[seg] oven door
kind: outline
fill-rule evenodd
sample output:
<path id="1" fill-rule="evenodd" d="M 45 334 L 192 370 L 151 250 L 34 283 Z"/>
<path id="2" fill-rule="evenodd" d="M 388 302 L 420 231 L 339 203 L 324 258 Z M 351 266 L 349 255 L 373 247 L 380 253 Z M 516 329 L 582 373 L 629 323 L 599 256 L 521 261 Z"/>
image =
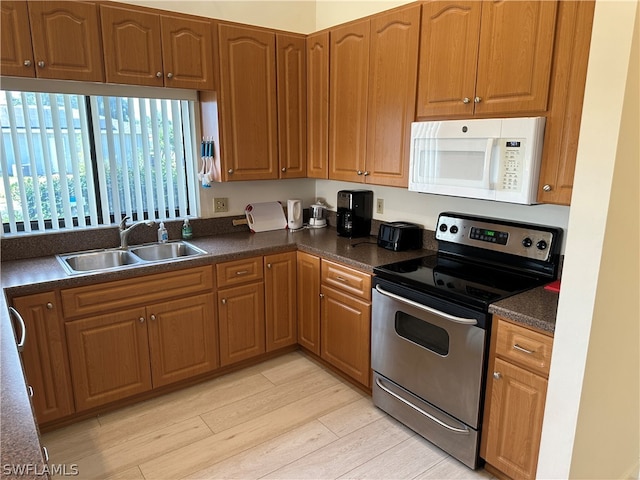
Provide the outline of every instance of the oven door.
<path id="1" fill-rule="evenodd" d="M 388 379 L 474 429 L 478 429 L 480 422 L 480 408 L 486 345 L 486 330 L 477 325 L 487 325 L 487 314 L 451 304 L 439 299 L 415 294 L 407 298 L 406 288 L 376 278 L 372 302 L 372 369 Z"/>

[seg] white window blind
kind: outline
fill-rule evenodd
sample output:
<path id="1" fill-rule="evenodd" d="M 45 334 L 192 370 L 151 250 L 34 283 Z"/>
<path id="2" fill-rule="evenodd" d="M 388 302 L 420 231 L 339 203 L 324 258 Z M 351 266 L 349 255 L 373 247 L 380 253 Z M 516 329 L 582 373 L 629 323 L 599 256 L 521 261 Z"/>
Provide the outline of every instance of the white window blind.
<path id="1" fill-rule="evenodd" d="M 0 140 L 0 166 L 3 181 L 0 187 L 0 208 L 5 232 L 34 231 L 113 224 L 126 215 L 134 219 L 167 219 L 193 216 L 197 205 L 194 160 L 194 101 L 181 100 L 74 95 L 5 91 L 0 98 L 0 122 L 2 129 Z"/>

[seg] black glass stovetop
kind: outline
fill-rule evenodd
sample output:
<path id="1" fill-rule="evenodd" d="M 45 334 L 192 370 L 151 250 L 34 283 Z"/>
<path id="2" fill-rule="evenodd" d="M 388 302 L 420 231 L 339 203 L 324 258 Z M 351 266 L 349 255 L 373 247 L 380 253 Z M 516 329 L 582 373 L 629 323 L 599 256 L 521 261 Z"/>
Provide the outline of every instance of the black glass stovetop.
<path id="1" fill-rule="evenodd" d="M 399 262 L 381 266 L 374 268 L 374 272 L 378 277 L 423 293 L 433 295 L 446 300 L 486 310 L 489 304 L 510 296 L 549 282 L 549 279 L 458 258 L 439 253 L 415 259 Z"/>

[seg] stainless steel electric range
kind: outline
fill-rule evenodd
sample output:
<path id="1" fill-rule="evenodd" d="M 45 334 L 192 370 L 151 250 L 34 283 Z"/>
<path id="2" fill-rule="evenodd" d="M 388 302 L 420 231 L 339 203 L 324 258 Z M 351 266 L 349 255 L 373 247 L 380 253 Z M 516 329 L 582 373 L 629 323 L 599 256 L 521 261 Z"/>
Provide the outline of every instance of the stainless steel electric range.
<path id="1" fill-rule="evenodd" d="M 557 276 L 562 232 L 559 228 L 447 212 L 440 214 L 436 228 L 437 254 L 374 268 L 372 311 L 372 367 L 374 371 L 373 400 L 376 405 L 471 468 L 479 466 L 478 450 L 480 441 L 483 399 L 491 323 L 490 304 L 510 296 L 553 281 Z"/>

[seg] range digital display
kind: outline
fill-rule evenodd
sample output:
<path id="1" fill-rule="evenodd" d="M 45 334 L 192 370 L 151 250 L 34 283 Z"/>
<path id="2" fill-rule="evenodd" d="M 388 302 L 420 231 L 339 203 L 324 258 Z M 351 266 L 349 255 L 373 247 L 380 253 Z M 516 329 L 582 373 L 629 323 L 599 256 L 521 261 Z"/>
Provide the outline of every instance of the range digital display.
<path id="1" fill-rule="evenodd" d="M 470 231 L 470 238 L 473 239 L 493 243 L 497 243 L 502 245 L 506 245 L 508 238 L 508 233 L 500 231 L 486 229 L 474 227 L 472 227 Z"/>
<path id="2" fill-rule="evenodd" d="M 521 146 L 521 142 L 519 141 L 506 141 L 506 145 L 505 146 L 509 148 L 518 148 Z"/>

